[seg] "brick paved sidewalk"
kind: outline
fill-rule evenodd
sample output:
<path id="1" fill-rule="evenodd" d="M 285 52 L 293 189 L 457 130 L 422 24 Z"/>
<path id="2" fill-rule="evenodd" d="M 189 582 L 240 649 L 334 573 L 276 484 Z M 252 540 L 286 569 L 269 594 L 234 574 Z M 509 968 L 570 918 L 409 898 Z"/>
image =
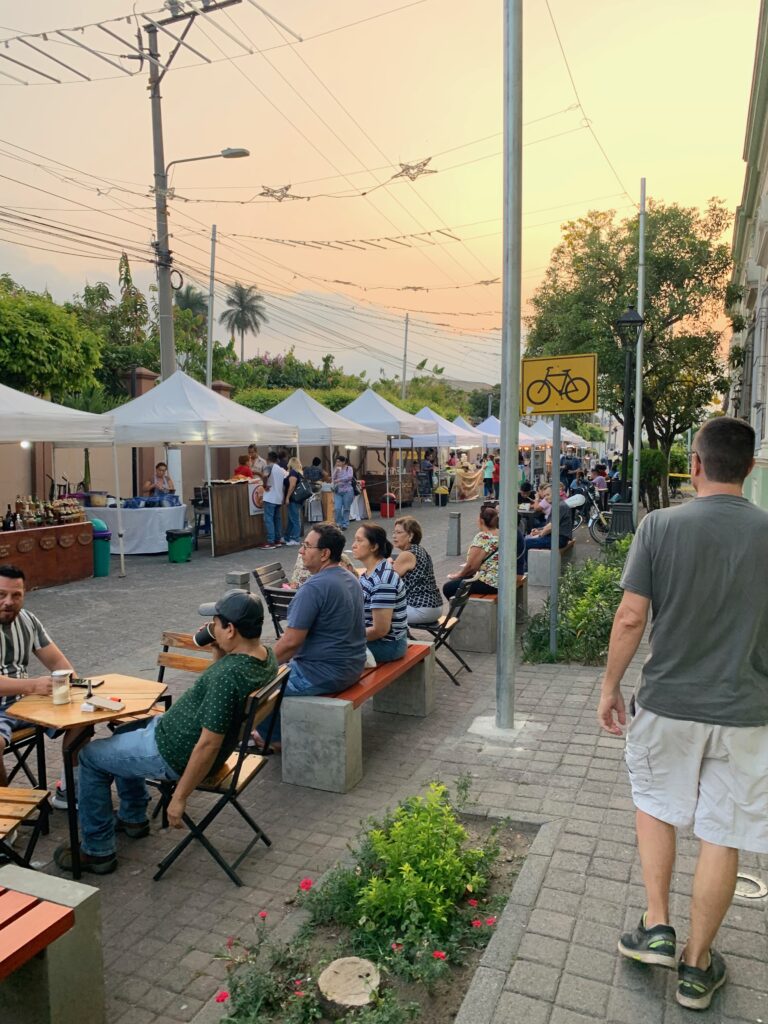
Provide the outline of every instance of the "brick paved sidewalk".
<path id="1" fill-rule="evenodd" d="M 348 795 L 328 794 L 282 785 L 277 761 L 246 791 L 245 804 L 274 840 L 272 848 L 256 847 L 241 869 L 245 885 L 236 889 L 201 849 L 188 850 L 158 884 L 151 879 L 156 865 L 175 840 L 157 828 L 142 842 L 120 837 L 118 873 L 95 880 L 102 890 L 109 1024 L 160 1024 L 188 1020 L 218 1020 L 222 1009 L 209 1004 L 224 976 L 224 964 L 216 959 L 230 934 L 247 937 L 259 910 L 266 909 L 273 927 L 286 917 L 300 877 L 316 877 L 334 863 L 356 833 L 360 820 L 415 792 L 433 776 L 449 781 L 469 772 L 478 811 L 536 825 L 551 821 L 525 864 L 503 929 L 487 953 L 475 993 L 461 1020 L 501 1024 L 584 1024 L 588 1021 L 671 1023 L 690 1016 L 672 1000 L 673 973 L 626 963 L 615 953 L 618 932 L 637 922 L 644 902 L 634 844 L 633 815 L 619 741 L 598 733 L 594 718 L 600 670 L 567 666 L 522 666 L 518 671 L 516 711 L 526 722 L 510 741 L 475 731 L 479 719 L 493 719 L 496 664 L 492 656 L 472 656 L 473 674 L 462 673 L 458 689 L 438 670 L 438 710 L 426 720 L 401 719 L 367 710 L 364 716 L 364 780 Z M 129 578 L 94 580 L 31 594 L 28 603 L 81 671 L 123 671 L 153 678 L 160 629 L 189 629 L 196 624 L 196 605 L 220 593 L 226 570 L 275 560 L 276 552 L 250 552 L 211 561 L 202 552 L 189 565 L 169 565 L 163 557 L 129 558 Z M 768 958 L 766 901 L 735 900 L 718 943 L 728 959 L 730 982 L 701 1019 L 707 1022 L 768 1022 Z M 691 836 L 680 839 L 673 903 L 674 923 L 683 937 L 696 847 Z M 445 510 L 416 508 L 440 578 L 459 561 L 445 558 Z M 248 837 L 236 819 L 222 815 L 216 834 L 225 853 L 237 853 Z M 38 848 L 44 861 L 66 837 L 64 815 L 55 811 L 52 833 Z M 768 878 L 768 857 L 744 856 L 744 867 Z M 464 506 L 463 545 L 471 538 L 476 508 Z M 58 745 L 49 743 L 49 772 L 58 776 Z M 577 538 L 578 559 L 595 549 L 584 537 Z M 177 676 L 168 680 L 177 694 L 190 681 Z M 296 550 L 277 554 L 287 567 L 292 565 Z M 532 593 L 534 606 L 544 594 Z"/>

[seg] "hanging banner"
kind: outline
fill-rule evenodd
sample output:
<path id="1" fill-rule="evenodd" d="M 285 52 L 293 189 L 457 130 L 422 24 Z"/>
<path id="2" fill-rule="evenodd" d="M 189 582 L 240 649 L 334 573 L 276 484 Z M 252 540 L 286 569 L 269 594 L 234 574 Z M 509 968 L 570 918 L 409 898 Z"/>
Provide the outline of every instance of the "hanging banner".
<path id="1" fill-rule="evenodd" d="M 249 514 L 252 516 L 259 515 L 263 515 L 264 485 L 260 482 L 247 483 L 248 491 L 248 500 Z"/>

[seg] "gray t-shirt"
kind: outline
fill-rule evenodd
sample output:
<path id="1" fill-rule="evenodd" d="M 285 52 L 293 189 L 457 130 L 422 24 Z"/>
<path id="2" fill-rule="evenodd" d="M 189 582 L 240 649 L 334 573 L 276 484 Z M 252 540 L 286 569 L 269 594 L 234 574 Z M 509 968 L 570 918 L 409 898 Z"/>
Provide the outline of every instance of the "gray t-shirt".
<path id="1" fill-rule="evenodd" d="M 309 631 L 304 643 L 293 659 L 304 676 L 314 684 L 322 686 L 330 693 L 345 689 L 358 679 L 365 665 L 366 645 L 362 589 L 357 579 L 346 569 L 337 566 L 324 569 L 310 577 L 299 589 L 289 605 L 287 623 L 288 627 Z"/>
<path id="2" fill-rule="evenodd" d="M 725 494 L 698 498 L 678 508 L 653 511 L 641 523 L 631 547 L 620 584 L 624 589 L 652 600 L 651 652 L 643 667 L 636 700 L 644 708 L 662 716 L 711 724 L 747 727 L 768 725 L 768 514 L 744 498 Z"/>

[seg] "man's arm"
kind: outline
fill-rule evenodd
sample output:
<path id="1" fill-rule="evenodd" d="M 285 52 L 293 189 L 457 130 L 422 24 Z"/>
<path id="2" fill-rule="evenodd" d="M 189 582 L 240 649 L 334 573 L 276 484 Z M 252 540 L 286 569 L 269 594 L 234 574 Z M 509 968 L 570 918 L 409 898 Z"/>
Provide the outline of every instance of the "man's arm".
<path id="1" fill-rule="evenodd" d="M 174 828 L 181 828 L 183 823 L 182 819 L 188 798 L 200 782 L 204 780 L 210 772 L 224 739 L 224 734 L 215 733 L 203 727 L 199 740 L 193 750 L 184 772 L 177 784 L 167 812 L 170 826 Z"/>
<path id="2" fill-rule="evenodd" d="M 621 680 L 636 652 L 645 630 L 650 606 L 650 599 L 626 590 L 614 619 L 610 640 L 606 669 L 602 685 L 597 715 L 600 726 L 606 731 L 615 735 L 622 735 L 620 726 L 626 725 L 625 705 L 620 690 Z"/>
<path id="3" fill-rule="evenodd" d="M 308 634 L 308 630 L 301 630 L 289 626 L 285 629 L 283 634 L 277 641 L 273 647 L 273 651 L 279 664 L 286 664 L 300 649 L 303 645 Z"/>
<path id="4" fill-rule="evenodd" d="M 33 676 L 25 678 L 16 678 L 0 675 L 0 697 L 11 697 L 31 695 L 50 695 L 52 691 L 52 683 L 49 675 Z M 49 672 L 66 669 L 74 671 L 73 667 L 57 646 L 52 642 L 42 647 L 38 648 L 34 651 L 38 659 Z"/>

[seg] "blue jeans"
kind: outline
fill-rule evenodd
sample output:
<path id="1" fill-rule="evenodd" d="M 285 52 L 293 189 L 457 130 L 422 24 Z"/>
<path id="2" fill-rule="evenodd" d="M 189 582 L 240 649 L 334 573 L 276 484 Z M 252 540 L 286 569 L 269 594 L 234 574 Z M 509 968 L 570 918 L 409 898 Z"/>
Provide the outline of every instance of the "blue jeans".
<path id="1" fill-rule="evenodd" d="M 289 677 L 284 692 L 284 697 L 322 695 L 337 692 L 346 688 L 352 683 L 346 683 L 332 687 L 328 685 L 313 683 L 306 677 L 297 664 L 291 660 Z M 258 731 L 261 738 L 266 739 L 270 725 L 274 719 L 271 741 L 280 742 L 281 738 L 281 726 L 280 717 L 272 715 L 267 717 L 260 725 Z"/>
<path id="2" fill-rule="evenodd" d="M 288 522 L 286 536 L 286 541 L 295 541 L 299 542 L 301 539 L 301 505 L 295 502 L 289 501 L 287 506 L 288 518 Z"/>
<path id="3" fill-rule="evenodd" d="M 484 497 L 493 497 L 493 485 L 492 478 L 484 478 Z"/>
<path id="4" fill-rule="evenodd" d="M 336 492 L 334 495 L 334 508 L 336 524 L 342 529 L 346 529 L 349 524 L 349 515 L 351 506 L 355 496 L 352 490 L 340 493 Z"/>
<path id="5" fill-rule="evenodd" d="M 282 531 L 282 505 L 271 503 L 265 500 L 263 504 L 263 510 L 267 541 L 268 544 L 274 544 L 281 541 Z"/>
<path id="6" fill-rule="evenodd" d="M 85 746 L 79 756 L 79 813 L 83 851 L 93 856 L 105 856 L 115 852 L 115 822 L 112 803 L 111 784 L 114 779 L 120 799 L 118 815 L 123 822 L 140 823 L 146 821 L 146 810 L 150 797 L 145 781 L 147 777 L 175 780 L 179 777 L 160 755 L 155 737 L 155 730 L 160 718 L 153 718 L 146 726 L 114 735 L 110 738 L 95 740 Z"/>
<path id="7" fill-rule="evenodd" d="M 367 641 L 367 646 L 378 664 L 389 662 L 404 657 L 407 651 L 407 634 L 403 634 L 402 637 L 396 640 L 388 640 L 383 638 Z"/>

